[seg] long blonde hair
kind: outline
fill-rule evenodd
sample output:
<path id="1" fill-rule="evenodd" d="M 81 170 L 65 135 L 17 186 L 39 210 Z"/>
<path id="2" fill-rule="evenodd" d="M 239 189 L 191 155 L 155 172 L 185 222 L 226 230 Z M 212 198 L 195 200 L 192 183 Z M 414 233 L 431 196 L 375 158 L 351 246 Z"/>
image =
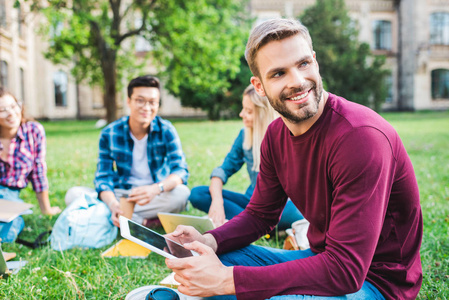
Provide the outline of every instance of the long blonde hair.
<path id="1" fill-rule="evenodd" d="M 254 105 L 255 107 L 253 122 L 253 127 L 251 128 L 245 127 L 244 136 L 243 148 L 247 150 L 252 148 L 253 160 L 253 171 L 259 172 L 260 168 L 260 146 L 268 126 L 278 115 L 271 106 L 268 101 L 267 97 L 263 97 L 259 96 L 255 90 L 253 85 L 251 84 L 244 90 L 243 96 L 248 96 L 248 97 Z"/>

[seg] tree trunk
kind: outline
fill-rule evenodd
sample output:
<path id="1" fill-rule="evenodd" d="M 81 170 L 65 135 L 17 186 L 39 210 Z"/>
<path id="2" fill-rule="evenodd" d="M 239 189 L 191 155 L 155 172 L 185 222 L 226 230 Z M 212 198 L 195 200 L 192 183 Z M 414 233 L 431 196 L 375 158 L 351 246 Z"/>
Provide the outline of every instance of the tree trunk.
<path id="1" fill-rule="evenodd" d="M 219 95 L 216 95 L 214 100 L 208 110 L 208 116 L 209 120 L 211 120 L 215 121 L 220 119 L 220 115 L 222 108 L 222 104 L 224 100 L 224 96 L 221 94 L 217 94 Z"/>
<path id="2" fill-rule="evenodd" d="M 102 67 L 104 79 L 104 92 L 103 97 L 104 101 L 104 105 L 106 109 L 106 119 L 109 124 L 117 119 L 117 112 L 116 89 L 117 80 L 116 65 L 116 51 L 109 49 L 102 59 Z"/>

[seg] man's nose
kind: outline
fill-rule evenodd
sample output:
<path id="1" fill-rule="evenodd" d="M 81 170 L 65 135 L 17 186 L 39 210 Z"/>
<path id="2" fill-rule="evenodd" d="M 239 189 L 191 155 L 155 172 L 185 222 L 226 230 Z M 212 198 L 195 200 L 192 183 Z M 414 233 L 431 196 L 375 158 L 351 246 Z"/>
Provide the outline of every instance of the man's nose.
<path id="1" fill-rule="evenodd" d="M 289 74 L 289 78 L 288 87 L 291 88 L 297 88 L 303 86 L 306 82 L 306 80 L 303 72 L 295 68 L 291 70 Z"/>

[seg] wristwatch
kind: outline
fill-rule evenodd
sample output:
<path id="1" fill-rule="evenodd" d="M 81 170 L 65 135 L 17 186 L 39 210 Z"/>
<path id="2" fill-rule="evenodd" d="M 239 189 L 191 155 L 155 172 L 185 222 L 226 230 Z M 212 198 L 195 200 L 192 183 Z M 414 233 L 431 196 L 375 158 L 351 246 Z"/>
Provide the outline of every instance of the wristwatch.
<path id="1" fill-rule="evenodd" d="M 164 183 L 160 182 L 158 185 L 159 188 L 161 193 L 165 192 L 164 191 Z"/>

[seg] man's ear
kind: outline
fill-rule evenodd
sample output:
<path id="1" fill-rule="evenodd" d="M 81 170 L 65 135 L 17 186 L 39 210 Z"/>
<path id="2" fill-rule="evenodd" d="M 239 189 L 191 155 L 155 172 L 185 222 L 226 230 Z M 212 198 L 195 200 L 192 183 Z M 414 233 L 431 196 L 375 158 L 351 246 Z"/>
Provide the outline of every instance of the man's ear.
<path id="1" fill-rule="evenodd" d="M 128 96 L 126 101 L 129 108 L 130 106 L 131 102 L 130 104 L 131 100 Z"/>
<path id="2" fill-rule="evenodd" d="M 251 78 L 251 82 L 259 96 L 263 97 L 266 96 L 261 80 L 257 77 L 256 76 L 252 76 Z"/>

